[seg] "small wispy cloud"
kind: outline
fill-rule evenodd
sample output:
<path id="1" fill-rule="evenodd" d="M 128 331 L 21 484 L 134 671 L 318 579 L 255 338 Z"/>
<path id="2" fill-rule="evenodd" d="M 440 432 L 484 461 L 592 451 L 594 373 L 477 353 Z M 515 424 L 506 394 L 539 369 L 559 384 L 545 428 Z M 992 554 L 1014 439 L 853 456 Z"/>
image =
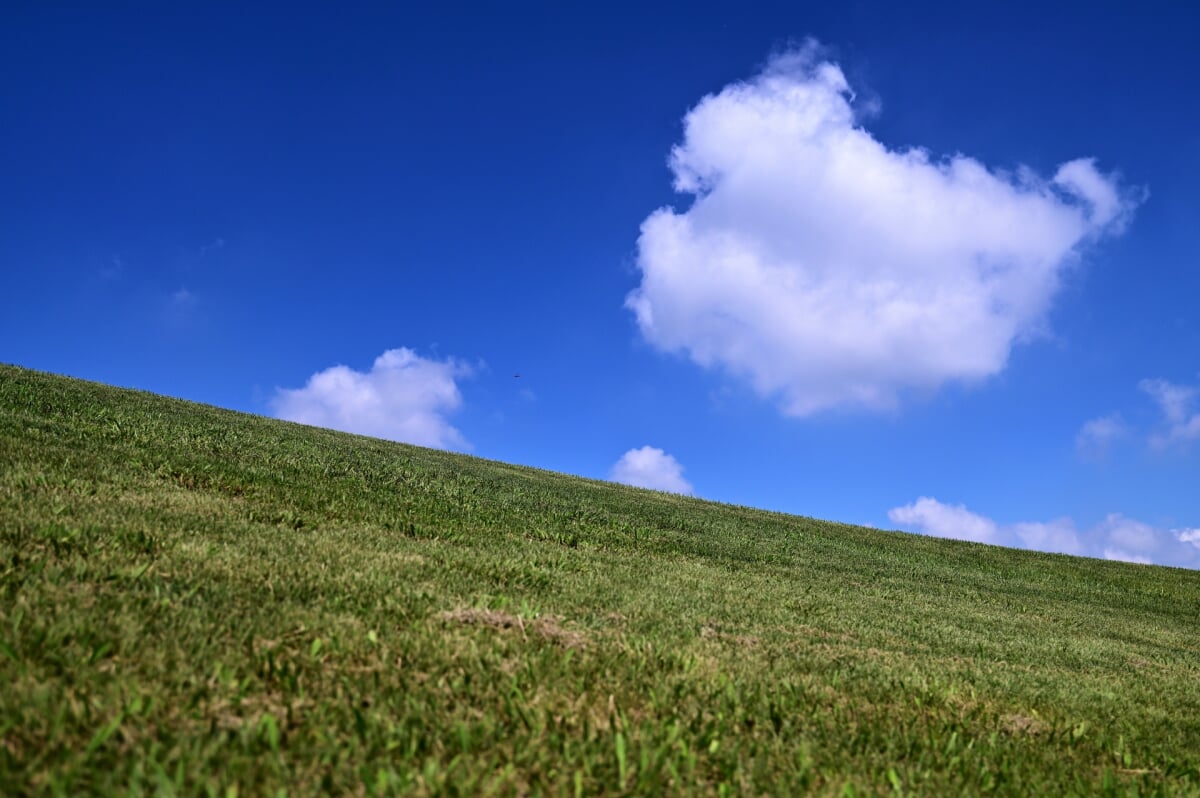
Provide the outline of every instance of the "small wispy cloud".
<path id="1" fill-rule="evenodd" d="M 191 243 L 180 248 L 173 261 L 173 265 L 176 270 L 183 273 L 189 273 L 207 268 L 217 261 L 220 253 L 225 250 L 228 244 L 227 240 L 222 237 L 216 237 L 200 244 Z"/>
<path id="2" fill-rule="evenodd" d="M 177 333 L 193 330 L 204 322 L 203 304 L 200 295 L 185 286 L 181 286 L 177 289 L 159 294 L 155 301 L 156 305 L 154 311 L 163 326 Z"/>
<path id="3" fill-rule="evenodd" d="M 888 511 L 888 518 L 905 530 L 937 537 L 961 539 L 1027 549 L 1149 564 L 1157 564 L 1200 569 L 1200 529 L 1163 529 L 1117 513 L 1109 514 L 1098 524 L 1081 531 L 1070 517 L 1044 522 L 1024 522 L 1004 524 L 969 510 L 963 505 L 948 505 L 930 497 L 922 497 L 911 504 Z"/>
<path id="4" fill-rule="evenodd" d="M 1116 413 L 1086 421 L 1076 436 L 1076 449 L 1084 458 L 1097 459 L 1105 457 L 1113 445 L 1127 434 L 1128 428 L 1120 415 Z"/>
<path id="5" fill-rule="evenodd" d="M 202 257 L 212 252 L 223 249 L 226 245 L 225 238 L 217 237 L 208 243 L 203 245 L 199 249 L 199 256 Z"/>
<path id="6" fill-rule="evenodd" d="M 463 404 L 457 381 L 472 374 L 472 367 L 456 359 L 438 360 L 424 358 L 405 347 L 386 351 L 376 359 L 369 371 L 360 372 L 341 364 L 313 374 L 302 389 L 277 389 L 270 405 L 276 417 L 295 422 L 435 448 L 465 450 L 471 446 L 447 418 Z"/>
<path id="7" fill-rule="evenodd" d="M 693 495 L 693 487 L 683 476 L 683 467 L 675 458 L 659 448 L 647 446 L 626 451 L 610 471 L 610 480 L 632 486 L 688 495 Z"/>
<path id="8" fill-rule="evenodd" d="M 1138 382 L 1138 389 L 1151 399 L 1158 409 L 1160 417 L 1150 430 L 1141 424 L 1134 428 L 1127 424 L 1118 412 L 1084 422 L 1076 436 L 1076 450 L 1086 458 L 1100 458 L 1107 454 L 1112 445 L 1125 437 L 1134 437 L 1146 441 L 1152 449 L 1162 450 L 1177 446 L 1185 446 L 1200 439 L 1200 386 L 1176 384 L 1161 378 L 1147 379 Z"/>
<path id="9" fill-rule="evenodd" d="M 110 258 L 108 263 L 99 269 L 99 275 L 103 280 L 110 281 L 119 279 L 122 275 L 124 270 L 124 261 L 119 255 L 115 255 Z"/>
<path id="10" fill-rule="evenodd" d="M 1162 413 L 1163 418 L 1162 429 L 1151 435 L 1150 444 L 1156 448 L 1163 448 L 1200 439 L 1200 411 L 1195 410 L 1200 396 L 1200 388 L 1175 384 L 1162 379 L 1144 379 L 1138 386 L 1157 403 Z"/>

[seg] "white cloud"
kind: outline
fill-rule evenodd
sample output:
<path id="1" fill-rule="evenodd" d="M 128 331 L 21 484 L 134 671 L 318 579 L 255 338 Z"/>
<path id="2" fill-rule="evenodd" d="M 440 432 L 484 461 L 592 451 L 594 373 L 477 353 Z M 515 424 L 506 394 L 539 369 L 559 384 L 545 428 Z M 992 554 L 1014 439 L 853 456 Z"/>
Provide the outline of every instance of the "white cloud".
<path id="1" fill-rule="evenodd" d="M 1071 519 L 1063 518 L 1048 522 L 1022 522 L 1013 525 L 1012 530 L 1024 548 L 1043 551 L 1078 555 L 1085 554 L 1085 547 L 1080 539 L 1074 523 Z"/>
<path id="2" fill-rule="evenodd" d="M 1161 379 L 1144 379 L 1138 386 L 1156 401 L 1162 411 L 1166 427 L 1165 431 L 1155 434 L 1150 438 L 1151 444 L 1158 448 L 1200 439 L 1200 412 L 1194 409 L 1200 394 L 1200 389 L 1190 386 L 1176 385 Z"/>
<path id="3" fill-rule="evenodd" d="M 800 416 L 844 404 L 877 409 L 895 406 L 906 391 L 933 389 L 950 380 L 978 380 L 1002 371 L 1014 342 L 1038 333 L 1064 271 L 1083 243 L 1120 230 L 1136 203 L 1121 192 L 1114 177 L 1100 173 L 1091 159 L 1070 160 L 1047 182 L 1026 169 L 1008 175 L 961 154 L 935 159 L 926 150 L 890 150 L 861 126 L 846 79 L 837 65 L 817 60 L 812 47 L 773 58 L 761 74 L 703 98 L 684 118 L 684 140 L 670 153 L 675 189 L 695 198 L 686 212 L 662 207 L 644 221 L 637 247 L 642 283 L 625 300 L 646 340 L 664 351 L 683 352 L 703 367 L 720 367 L 749 381 L 760 394 L 780 398 L 785 413 Z"/>
<path id="4" fill-rule="evenodd" d="M 1076 437 L 1076 448 L 1082 454 L 1089 457 L 1103 457 L 1114 443 L 1126 435 L 1127 429 L 1125 423 L 1117 413 L 1090 420 L 1083 425 Z"/>
<path id="5" fill-rule="evenodd" d="M 1130 550 L 1143 553 L 1150 552 L 1158 546 L 1161 532 L 1142 522 L 1115 513 L 1108 515 L 1098 527 L 1098 531 L 1112 544 L 1123 550 Z"/>
<path id="6" fill-rule="evenodd" d="M 201 246 L 199 250 L 199 255 L 202 257 L 208 253 L 218 251 L 224 248 L 227 245 L 225 239 L 218 237 L 208 243 Z"/>
<path id="7" fill-rule="evenodd" d="M 185 287 L 181 287 L 161 298 L 157 310 L 158 316 L 165 325 L 178 331 L 184 330 L 201 321 L 203 314 L 203 304 L 200 296 Z"/>
<path id="8" fill-rule="evenodd" d="M 1150 563 L 1200 569 L 1200 529 L 1165 530 L 1115 513 L 1107 516 L 1098 524 L 1082 533 L 1070 518 L 1062 518 L 1047 522 L 1026 522 L 1004 525 L 969 510 L 963 505 L 947 505 L 927 496 L 911 504 L 888 511 L 889 520 L 909 530 L 933 536 L 970 540 L 1042 551 L 1088 556 L 1142 563 Z"/>
<path id="9" fill-rule="evenodd" d="M 674 457 L 655 447 L 645 446 L 625 452 L 611 470 L 609 479 L 623 484 L 663 491 L 689 495 L 693 494 L 693 487 L 683 476 L 683 467 Z"/>
<path id="10" fill-rule="evenodd" d="M 929 497 L 921 497 L 914 503 L 890 510 L 887 515 L 892 522 L 909 528 L 926 535 L 988 543 L 996 542 L 997 525 L 991 520 L 971 512 L 963 505 L 947 505 Z"/>
<path id="11" fill-rule="evenodd" d="M 1095 159 L 1075 159 L 1062 165 L 1052 181 L 1066 191 L 1083 200 L 1088 207 L 1088 220 L 1091 226 L 1097 229 L 1109 228 L 1113 233 L 1122 232 L 1131 217 L 1136 201 L 1122 198 L 1113 179 L 1101 175 L 1095 167 Z"/>
<path id="12" fill-rule="evenodd" d="M 121 277 L 124 270 L 124 263 L 122 259 L 119 255 L 113 255 L 107 264 L 100 269 L 100 275 L 103 280 L 115 280 Z"/>
<path id="13" fill-rule="evenodd" d="M 1180 424 L 1187 420 L 1189 410 L 1197 394 L 1197 389 L 1189 386 L 1180 386 L 1161 379 L 1145 379 L 1140 382 L 1139 387 L 1153 398 L 1159 405 L 1167 421 L 1172 424 Z"/>
<path id="14" fill-rule="evenodd" d="M 445 416 L 460 407 L 462 400 L 456 380 L 472 373 L 468 366 L 452 359 L 440 361 L 423 358 L 407 348 L 387 350 L 376 359 L 370 371 L 365 373 L 340 365 L 315 373 L 301 389 L 277 389 L 271 404 L 276 416 L 285 420 L 437 448 L 466 449 L 470 446 L 458 430 L 452 427 Z"/>
<path id="15" fill-rule="evenodd" d="M 1139 564 L 1153 564 L 1151 559 L 1148 556 L 1132 554 L 1123 550 L 1111 547 L 1106 547 L 1103 551 L 1103 559 L 1113 560 Z"/>

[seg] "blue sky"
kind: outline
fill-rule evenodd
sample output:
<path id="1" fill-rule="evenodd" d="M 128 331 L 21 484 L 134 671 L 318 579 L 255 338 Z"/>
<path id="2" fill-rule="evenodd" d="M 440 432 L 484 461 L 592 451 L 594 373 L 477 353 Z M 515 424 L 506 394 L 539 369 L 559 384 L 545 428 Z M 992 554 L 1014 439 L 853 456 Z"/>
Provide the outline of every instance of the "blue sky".
<path id="1" fill-rule="evenodd" d="M 1088 3 L 962 9 L 961 4 L 558 4 L 364 5 L 8 4 L 0 38 L 0 361 L 246 410 L 466 451 L 480 456 L 829 519 L 1052 550 L 1200 568 L 1200 132 L 1198 14 L 1182 4 Z"/>

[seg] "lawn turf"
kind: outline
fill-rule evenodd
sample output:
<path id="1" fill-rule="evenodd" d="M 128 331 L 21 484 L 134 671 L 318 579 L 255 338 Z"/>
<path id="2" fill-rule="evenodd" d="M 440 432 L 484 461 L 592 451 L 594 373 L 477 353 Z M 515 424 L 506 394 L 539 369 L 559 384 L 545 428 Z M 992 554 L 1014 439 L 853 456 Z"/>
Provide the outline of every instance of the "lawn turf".
<path id="1" fill-rule="evenodd" d="M 1044 554 L 875 530 L 681 497 L 272 420 L 8 366 L 0 366 L 0 794 L 411 794 L 415 795 L 790 794 L 1200 795 L 1200 572 Z"/>

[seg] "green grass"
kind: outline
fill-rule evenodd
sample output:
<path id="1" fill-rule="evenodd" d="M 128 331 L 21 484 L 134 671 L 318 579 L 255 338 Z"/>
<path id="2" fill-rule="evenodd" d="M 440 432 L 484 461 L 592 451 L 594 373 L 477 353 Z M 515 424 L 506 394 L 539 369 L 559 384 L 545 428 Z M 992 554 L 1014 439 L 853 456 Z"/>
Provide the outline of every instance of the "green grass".
<path id="1" fill-rule="evenodd" d="M 1200 794 L 1200 574 L 904 535 L 707 502 L 316 429 L 0 365 L 0 795 L 101 793 L 550 795 L 641 794 L 990 794 L 1007 795 Z"/>

